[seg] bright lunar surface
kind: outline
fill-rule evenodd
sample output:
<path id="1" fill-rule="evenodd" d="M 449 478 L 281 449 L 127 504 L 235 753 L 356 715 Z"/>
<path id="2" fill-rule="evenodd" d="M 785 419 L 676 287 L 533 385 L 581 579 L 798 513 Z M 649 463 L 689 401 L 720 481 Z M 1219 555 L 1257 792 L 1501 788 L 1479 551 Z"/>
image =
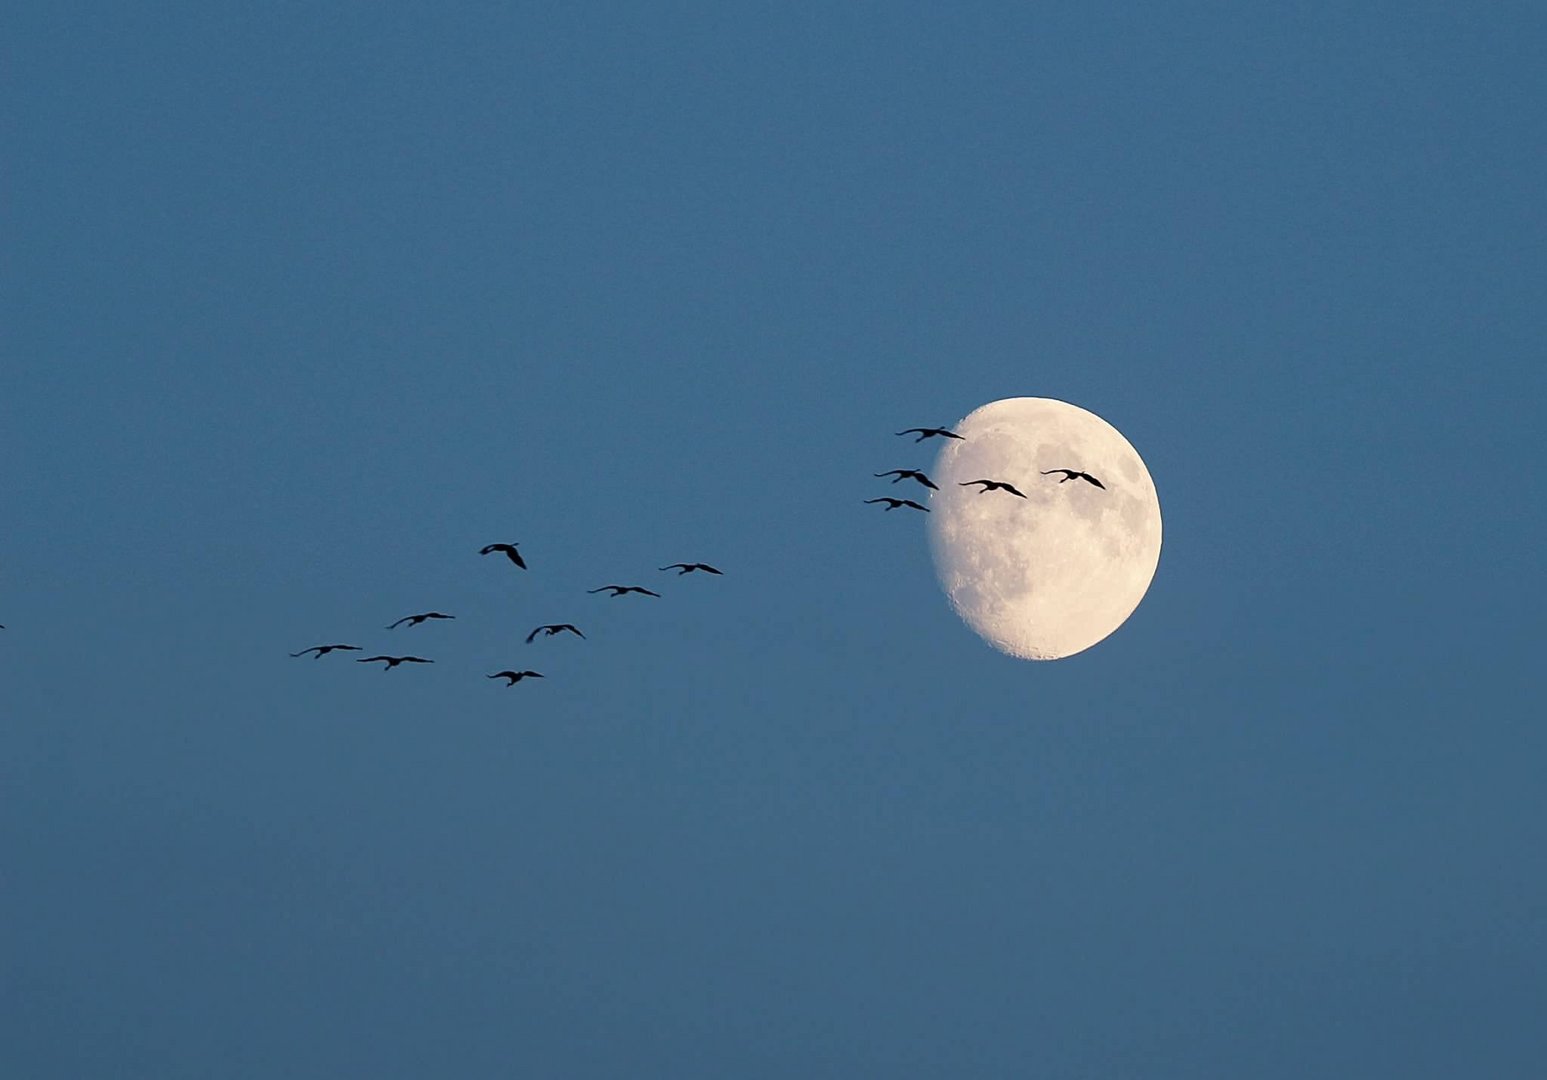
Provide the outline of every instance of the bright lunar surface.
<path id="1" fill-rule="evenodd" d="M 1078 653 L 1107 637 L 1127 619 L 1146 593 L 1158 563 L 1162 530 L 1158 496 L 1145 463 L 1121 433 L 1095 414 L 1065 402 L 1043 398 L 1009 398 L 985 404 L 953 428 L 965 441 L 945 440 L 931 475 L 941 490 L 931 496 L 930 537 L 938 575 L 954 609 L 973 630 L 1000 651 L 1025 659 L 1056 659 Z M 1025 500 L 1005 491 L 958 486 L 979 479 L 1007 482 L 1025 494 Z M 1061 483 L 1061 474 L 1040 475 L 1056 468 L 1087 472 L 1103 483 L 1105 491 L 1080 478 Z"/>

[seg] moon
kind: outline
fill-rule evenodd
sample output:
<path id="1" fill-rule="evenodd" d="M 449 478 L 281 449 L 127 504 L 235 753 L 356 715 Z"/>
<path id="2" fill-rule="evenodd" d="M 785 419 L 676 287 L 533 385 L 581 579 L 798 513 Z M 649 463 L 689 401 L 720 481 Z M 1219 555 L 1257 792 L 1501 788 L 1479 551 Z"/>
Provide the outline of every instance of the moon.
<path id="1" fill-rule="evenodd" d="M 1163 528 L 1155 485 L 1140 455 L 1117 429 L 1092 412 L 1056 399 L 1024 397 L 998 400 L 976 409 L 952 429 L 964 440 L 944 440 L 933 474 L 940 490 L 931 497 L 930 541 L 938 578 L 956 613 L 987 643 L 1013 657 L 1038 660 L 1060 659 L 1090 648 L 1120 627 L 1143 599 L 1158 565 Z M 1009 482 L 1027 497 L 960 484 L 981 479 Z M 1041 473 L 1061 468 L 1085 472 L 1101 481 L 1105 490 L 1085 480 Z"/>

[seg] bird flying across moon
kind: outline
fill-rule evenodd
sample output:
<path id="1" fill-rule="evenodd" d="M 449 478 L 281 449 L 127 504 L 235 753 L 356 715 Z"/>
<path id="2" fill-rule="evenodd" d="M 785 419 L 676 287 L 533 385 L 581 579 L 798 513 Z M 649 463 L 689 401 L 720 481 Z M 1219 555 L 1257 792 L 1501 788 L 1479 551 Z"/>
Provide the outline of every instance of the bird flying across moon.
<path id="1" fill-rule="evenodd" d="M 934 490 L 938 490 L 937 486 L 933 483 L 927 475 L 921 471 L 910 469 L 896 469 L 872 475 L 878 478 L 893 476 L 892 484 L 896 484 L 904 479 L 913 479 L 925 487 Z"/>
<path id="2" fill-rule="evenodd" d="M 1140 455 L 1118 430 L 1097 415 L 1069 403 L 1045 398 L 1013 398 L 985 404 L 956 425 L 966 441 L 945 443 L 931 471 L 945 490 L 932 498 L 931 546 L 939 580 L 957 614 L 991 646 L 1017 658 L 1045 660 L 1067 657 L 1095 645 L 1122 625 L 1143 599 L 1158 565 L 1162 536 L 1161 513 L 1155 485 Z M 1039 475 L 1063 475 L 1058 483 L 1028 484 L 1019 501 L 980 498 L 967 489 L 977 477 Z"/>
<path id="3" fill-rule="evenodd" d="M 517 549 L 520 545 L 512 543 L 493 543 L 482 548 L 480 554 L 485 556 L 494 553 L 503 553 L 517 566 L 522 569 L 527 569 L 527 565 Z"/>
<path id="4" fill-rule="evenodd" d="M 887 503 L 884 512 L 889 512 L 901 507 L 907 507 L 928 513 L 928 508 L 912 500 L 887 497 L 863 500 L 867 504 Z"/>
<path id="5" fill-rule="evenodd" d="M 380 661 L 386 661 L 386 666 L 381 670 L 388 671 L 404 663 L 412 663 L 425 664 L 434 663 L 434 661 L 414 656 L 395 656 L 380 655 L 367 658 L 357 659 L 356 662 L 365 663 Z"/>
<path id="6" fill-rule="evenodd" d="M 952 439 L 961 440 L 965 437 L 944 427 L 935 427 L 933 428 L 917 428 L 907 429 L 895 433 L 896 435 L 917 434 L 918 438 L 914 442 L 921 442 L 930 437 L 942 437 Z"/>
<path id="7" fill-rule="evenodd" d="M 290 654 L 291 657 L 300 657 L 315 652 L 315 659 L 319 659 L 333 651 L 363 651 L 361 647 L 345 644 L 331 644 L 317 646 Z"/>
<path id="8" fill-rule="evenodd" d="M 979 490 L 980 494 L 995 490 L 1000 490 L 1023 499 L 1028 497 L 1009 483 L 983 479 L 978 480 L 959 482 L 959 486 L 983 485 Z"/>
<path id="9" fill-rule="evenodd" d="M 506 670 L 485 676 L 491 679 L 507 678 L 507 688 L 511 687 L 524 678 L 545 678 L 540 672 L 526 670 L 520 671 Z"/>
<path id="10" fill-rule="evenodd" d="M 1086 472 L 1062 468 L 1043 471 L 1041 475 L 1052 475 L 1060 473 L 1065 474 L 1057 483 L 1062 484 L 1072 480 L 1084 480 L 1098 488 L 1105 490 L 1105 485 L 1098 479 Z"/>

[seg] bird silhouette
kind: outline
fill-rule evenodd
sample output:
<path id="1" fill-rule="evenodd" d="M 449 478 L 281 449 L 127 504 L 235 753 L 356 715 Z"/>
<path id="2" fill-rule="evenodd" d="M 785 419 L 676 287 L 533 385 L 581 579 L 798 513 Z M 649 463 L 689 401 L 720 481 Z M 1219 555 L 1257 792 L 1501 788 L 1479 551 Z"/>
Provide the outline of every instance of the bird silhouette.
<path id="1" fill-rule="evenodd" d="M 1042 471 L 1041 475 L 1052 475 L 1058 473 L 1064 473 L 1063 478 L 1058 481 L 1059 485 L 1071 480 L 1082 479 L 1101 489 L 1106 490 L 1104 485 L 1096 478 L 1085 472 L 1061 468 L 1047 471 Z"/>
<path id="2" fill-rule="evenodd" d="M 436 612 L 427 612 L 403 617 L 386 628 L 390 630 L 406 622 L 412 626 L 416 626 L 429 619 L 444 620 L 454 619 L 454 616 Z"/>
<path id="3" fill-rule="evenodd" d="M 388 671 L 403 663 L 417 663 L 426 664 L 431 663 L 435 661 L 413 656 L 395 656 L 380 655 L 367 658 L 358 659 L 354 662 L 368 663 L 378 661 L 386 661 L 386 666 L 383 671 Z"/>
<path id="4" fill-rule="evenodd" d="M 635 586 L 624 586 L 623 585 L 607 585 L 594 589 L 586 590 L 590 593 L 598 593 L 611 590 L 611 596 L 615 598 L 630 593 L 637 593 L 654 597 L 658 597 L 661 595 L 646 588 Z"/>
<path id="5" fill-rule="evenodd" d="M 485 676 L 490 679 L 507 678 L 507 688 L 513 686 L 522 679 L 530 677 L 541 678 L 545 677 L 542 673 L 528 670 L 518 671 L 506 670 Z"/>
<path id="6" fill-rule="evenodd" d="M 723 576 L 723 572 L 708 564 L 697 562 L 693 563 L 682 563 L 672 564 L 658 569 L 663 571 L 673 569 L 679 569 L 678 577 L 694 571 L 703 571 L 711 574 Z"/>
<path id="7" fill-rule="evenodd" d="M 504 553 L 514 564 L 523 569 L 527 569 L 527 565 L 517 549 L 519 545 L 512 543 L 495 543 L 487 545 L 481 549 L 480 554 L 485 556 L 496 552 Z"/>
<path id="8" fill-rule="evenodd" d="M 895 469 L 887 472 L 872 474 L 878 478 L 889 476 L 895 476 L 891 483 L 895 484 L 904 479 L 913 479 L 931 490 L 939 490 L 926 474 L 919 470 L 905 469 Z"/>
<path id="9" fill-rule="evenodd" d="M 918 437 L 914 442 L 921 442 L 930 437 L 938 436 L 961 440 L 965 438 L 943 427 L 934 428 L 920 428 L 906 429 L 895 434 L 900 436 L 908 434 L 917 433 Z"/>
<path id="10" fill-rule="evenodd" d="M 534 629 L 524 640 L 529 644 L 541 633 L 547 636 L 553 636 L 566 631 L 572 633 L 581 638 L 586 636 L 572 624 L 547 624 Z"/>
<path id="11" fill-rule="evenodd" d="M 980 490 L 979 494 L 994 490 L 1002 490 L 1024 499 L 1026 496 L 1012 485 L 1008 483 L 984 479 L 967 482 L 961 482 L 958 486 L 970 486 L 978 484 L 984 485 Z"/>
<path id="12" fill-rule="evenodd" d="M 315 659 L 319 659 L 323 656 L 333 651 L 363 651 L 361 647 L 345 644 L 328 644 L 314 647 L 290 654 L 291 657 L 300 657 L 315 651 Z"/>
<path id="13" fill-rule="evenodd" d="M 863 500 L 866 504 L 881 503 L 888 503 L 884 512 L 889 512 L 900 507 L 905 506 L 925 512 L 930 512 L 928 508 L 912 500 L 887 497 Z"/>

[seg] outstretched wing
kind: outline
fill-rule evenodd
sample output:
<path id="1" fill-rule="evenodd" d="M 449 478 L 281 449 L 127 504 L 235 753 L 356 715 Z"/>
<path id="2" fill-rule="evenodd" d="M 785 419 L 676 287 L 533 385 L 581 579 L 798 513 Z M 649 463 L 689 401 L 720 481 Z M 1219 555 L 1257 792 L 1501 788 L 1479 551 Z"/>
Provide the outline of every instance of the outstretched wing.
<path id="1" fill-rule="evenodd" d="M 903 500 L 901 505 L 905 505 L 924 512 L 930 512 L 928 508 L 917 503 L 911 500 Z"/>
<path id="2" fill-rule="evenodd" d="M 320 655 L 322 648 L 320 646 L 306 649 L 299 652 L 288 654 L 294 659 L 315 651 Z"/>
<path id="3" fill-rule="evenodd" d="M 355 662 L 364 662 L 389 661 L 393 659 L 393 658 L 383 655 L 373 656 L 373 657 L 357 659 Z"/>
<path id="4" fill-rule="evenodd" d="M 511 561 L 519 567 L 523 569 L 527 569 L 527 565 L 517 550 L 512 546 L 511 548 L 506 549 L 506 553 Z"/>
<path id="5" fill-rule="evenodd" d="M 389 630 L 397 627 L 403 623 L 408 622 L 416 616 L 405 616 L 387 627 Z"/>
<path id="6" fill-rule="evenodd" d="M 1104 485 L 1097 479 L 1087 474 L 1081 474 L 1082 478 L 1087 480 L 1094 485 L 1102 490 L 1106 490 Z"/>
<path id="7" fill-rule="evenodd" d="M 528 634 L 525 639 L 525 643 L 530 644 L 539 633 L 547 629 L 547 627 L 538 627 Z"/>

